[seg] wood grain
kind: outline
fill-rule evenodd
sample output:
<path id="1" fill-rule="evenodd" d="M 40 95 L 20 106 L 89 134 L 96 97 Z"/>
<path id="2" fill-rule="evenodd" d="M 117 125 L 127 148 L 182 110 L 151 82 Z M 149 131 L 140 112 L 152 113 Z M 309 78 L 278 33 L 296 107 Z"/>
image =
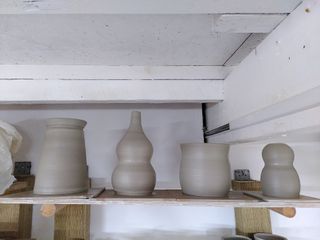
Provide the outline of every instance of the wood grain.
<path id="1" fill-rule="evenodd" d="M 31 238 L 32 220 L 32 214 L 33 206 L 24 204 L 7 204 L 3 205 L 0 205 L 0 237 L 5 238 Z M 24 176 L 20 177 L 16 177 L 18 181 L 13 184 L 6 192 L 5 194 L 17 193 L 23 191 L 27 191 L 33 189 L 34 181 L 34 176 Z"/>
<path id="2" fill-rule="evenodd" d="M 90 236 L 90 205 L 70 205 L 65 207 L 55 215 L 54 240 L 62 240 L 79 239 L 88 240 Z"/>
<path id="3" fill-rule="evenodd" d="M 235 208 L 236 232 L 238 234 L 247 236 L 252 237 L 254 233 L 261 232 L 272 233 L 271 223 L 269 210 L 265 208 Z M 256 191 L 261 190 L 261 185 L 259 181 L 232 181 L 232 187 L 234 190 L 251 191 Z"/>

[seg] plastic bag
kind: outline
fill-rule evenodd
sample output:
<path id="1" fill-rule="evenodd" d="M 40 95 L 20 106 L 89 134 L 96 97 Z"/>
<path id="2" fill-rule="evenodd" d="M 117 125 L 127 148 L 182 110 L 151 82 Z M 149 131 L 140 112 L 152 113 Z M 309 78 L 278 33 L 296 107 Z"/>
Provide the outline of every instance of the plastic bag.
<path id="1" fill-rule="evenodd" d="M 13 166 L 12 155 L 17 152 L 21 145 L 22 137 L 16 129 L 12 126 L 6 122 L 0 121 L 0 194 L 4 194 L 5 190 L 9 188 L 15 180 L 14 176 L 12 174 L 13 170 Z"/>

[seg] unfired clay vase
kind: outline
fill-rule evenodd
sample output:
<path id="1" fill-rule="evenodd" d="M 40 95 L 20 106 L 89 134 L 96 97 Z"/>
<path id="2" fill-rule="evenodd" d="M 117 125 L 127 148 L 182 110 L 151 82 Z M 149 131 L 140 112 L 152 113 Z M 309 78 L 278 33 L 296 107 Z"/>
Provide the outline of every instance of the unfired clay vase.
<path id="1" fill-rule="evenodd" d="M 231 178 L 230 173 L 230 167 L 228 157 L 229 145 L 221 144 L 199 143 L 181 144 L 182 156 L 180 171 L 180 182 L 183 193 L 190 195 L 214 197 L 223 197 L 227 195 L 229 191 Z"/>
<path id="2" fill-rule="evenodd" d="M 226 236 L 222 237 L 222 240 L 250 240 L 252 239 L 245 236 L 237 235 L 233 235 L 231 236 Z"/>
<path id="3" fill-rule="evenodd" d="M 87 122 L 78 119 L 60 118 L 47 119 L 47 127 L 44 144 L 35 182 L 34 193 L 39 194 L 71 194 L 86 191 L 88 188 L 88 169 L 86 161 L 86 155 L 83 129 Z"/>
<path id="4" fill-rule="evenodd" d="M 131 122 L 129 128 L 117 147 L 117 154 L 119 161 L 112 175 L 112 185 L 117 194 L 131 196 L 142 196 L 151 194 L 154 190 L 156 179 L 156 174 L 150 162 L 153 152 L 153 148 L 151 143 L 145 135 L 141 123 L 141 113 L 137 111 L 133 111 L 131 115 Z"/>
<path id="5" fill-rule="evenodd" d="M 257 233 L 255 234 L 254 235 L 254 239 L 257 240 L 287 240 L 287 238 L 277 235 L 273 234 L 265 233 Z"/>
<path id="6" fill-rule="evenodd" d="M 293 165 L 294 157 L 294 153 L 292 149 L 287 145 L 282 143 L 276 143 L 274 144 L 269 144 L 265 146 L 262 152 L 262 156 L 265 163 L 265 165 L 262 171 L 261 176 L 262 191 L 264 195 L 272 197 L 281 198 L 299 198 L 300 190 L 300 182 L 299 177 Z"/>

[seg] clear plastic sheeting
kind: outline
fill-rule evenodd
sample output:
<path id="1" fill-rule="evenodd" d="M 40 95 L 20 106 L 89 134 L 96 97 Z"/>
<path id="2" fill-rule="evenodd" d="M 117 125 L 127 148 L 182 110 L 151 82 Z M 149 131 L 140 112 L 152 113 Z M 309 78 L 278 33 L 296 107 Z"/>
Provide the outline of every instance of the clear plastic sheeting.
<path id="1" fill-rule="evenodd" d="M 0 194 L 4 193 L 6 189 L 8 189 L 15 180 L 14 176 L 12 174 L 13 170 L 13 166 L 12 155 L 17 152 L 20 147 L 22 141 L 22 137 L 16 129 L 11 125 L 5 122 L 0 121 Z"/>

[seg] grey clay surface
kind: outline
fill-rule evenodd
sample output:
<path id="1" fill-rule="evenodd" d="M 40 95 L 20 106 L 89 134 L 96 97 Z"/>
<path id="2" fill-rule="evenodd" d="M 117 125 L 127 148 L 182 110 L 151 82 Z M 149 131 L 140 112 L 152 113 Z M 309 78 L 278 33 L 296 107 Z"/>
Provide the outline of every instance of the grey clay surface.
<path id="1" fill-rule="evenodd" d="M 293 165 L 294 157 L 294 153 L 292 149 L 287 145 L 282 143 L 275 143 L 266 145 L 262 151 L 262 155 L 265 165 L 262 171 L 261 176 L 262 191 L 264 195 L 272 197 L 281 198 L 299 198 L 300 190 L 300 182 L 299 177 L 296 170 Z"/>
<path id="2" fill-rule="evenodd" d="M 88 188 L 88 169 L 86 159 L 86 154 L 83 127 L 84 129 L 86 122 L 79 119 L 61 118 L 47 119 L 47 129 L 45 135 L 45 139 L 36 176 L 34 191 L 37 194 L 71 194 L 86 191 Z"/>
<path id="3" fill-rule="evenodd" d="M 191 143 L 189 144 L 181 144 L 182 158 L 180 168 L 180 182 L 182 190 L 185 194 L 198 196 L 213 197 L 224 197 L 229 193 L 231 178 L 229 161 L 228 159 L 229 145 L 223 144 L 197 143 Z"/>
<path id="4" fill-rule="evenodd" d="M 112 185 L 114 189 L 119 195 L 138 196 L 150 195 L 154 189 L 156 181 L 156 174 L 150 162 L 153 152 L 153 148 L 151 143 L 145 135 L 141 123 L 141 113 L 137 111 L 133 111 L 131 115 L 131 120 L 129 128 L 126 133 L 117 146 L 117 154 L 119 161 L 112 175 Z"/>

